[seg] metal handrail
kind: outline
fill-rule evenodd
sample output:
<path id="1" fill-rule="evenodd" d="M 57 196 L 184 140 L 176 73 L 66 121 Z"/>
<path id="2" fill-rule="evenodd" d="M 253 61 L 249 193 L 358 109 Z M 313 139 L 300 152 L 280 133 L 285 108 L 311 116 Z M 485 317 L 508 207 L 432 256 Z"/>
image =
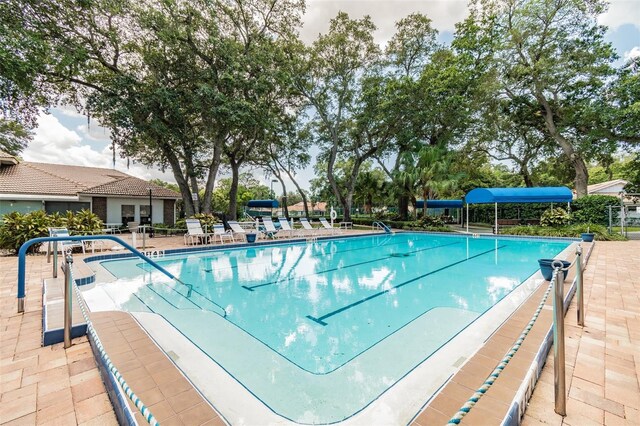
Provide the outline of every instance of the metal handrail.
<path id="1" fill-rule="evenodd" d="M 108 235 L 86 235 L 84 236 L 45 237 L 34 238 L 27 241 L 20 247 L 18 254 L 18 290 L 17 294 L 18 302 L 18 313 L 24 312 L 26 255 L 27 250 L 34 244 L 49 242 L 72 241 L 99 240 L 111 240 L 121 245 L 170 278 L 190 289 L 192 286 L 183 282 L 172 274 L 135 248 L 116 236 Z M 56 251 L 54 256 L 58 256 Z"/>
<path id="2" fill-rule="evenodd" d="M 392 232 L 390 227 L 389 227 L 381 221 L 375 221 L 372 223 L 372 227 L 373 227 L 376 229 L 380 229 L 386 232 L 386 233 L 390 233 Z"/>
<path id="3" fill-rule="evenodd" d="M 573 262 L 565 268 L 560 260 L 554 260 L 551 265 L 554 270 L 551 282 L 553 283 L 554 289 L 553 307 L 554 369 L 554 388 L 555 404 L 554 411 L 561 416 L 566 416 L 566 377 L 565 354 L 564 321 L 564 294 L 563 282 L 564 272 L 576 265 L 576 271 L 577 317 L 577 321 L 580 326 L 584 326 L 583 274 L 582 267 L 582 248 L 579 243 L 576 249 L 576 256 Z"/>

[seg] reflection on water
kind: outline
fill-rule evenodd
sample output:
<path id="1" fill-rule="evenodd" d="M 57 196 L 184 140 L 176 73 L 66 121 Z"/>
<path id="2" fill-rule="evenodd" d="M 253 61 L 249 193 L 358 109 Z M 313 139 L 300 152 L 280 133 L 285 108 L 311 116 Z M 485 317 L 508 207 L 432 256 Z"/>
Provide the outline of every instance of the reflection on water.
<path id="1" fill-rule="evenodd" d="M 226 319 L 305 370 L 317 374 L 333 371 L 380 341 L 432 309 L 442 307 L 457 308 L 478 316 L 495 304 L 537 270 L 537 258 L 552 257 L 568 245 L 564 242 L 548 242 L 438 236 L 418 234 L 399 234 L 389 238 L 355 238 L 306 244 L 284 245 L 188 255 L 180 258 L 166 258 L 159 262 L 182 281 L 193 285 L 193 296 L 186 298 L 184 289 L 164 284 L 144 285 L 150 281 L 141 282 L 134 293 L 149 309 L 157 312 L 170 306 L 174 309 L 209 309 L 224 308 Z M 113 274 L 134 281 L 146 267 L 138 261 L 104 262 Z M 435 340 L 447 341 L 450 337 L 436 330 L 432 332 Z M 131 302 L 130 309 L 140 309 L 140 302 Z M 181 330 L 188 336 L 190 330 Z"/>

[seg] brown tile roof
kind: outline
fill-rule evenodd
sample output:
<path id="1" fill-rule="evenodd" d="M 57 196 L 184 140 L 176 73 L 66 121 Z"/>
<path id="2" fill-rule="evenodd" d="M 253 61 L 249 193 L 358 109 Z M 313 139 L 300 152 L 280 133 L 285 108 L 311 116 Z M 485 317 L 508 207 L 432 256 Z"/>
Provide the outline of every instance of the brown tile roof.
<path id="1" fill-rule="evenodd" d="M 123 179 L 117 180 L 81 191 L 82 194 L 99 195 L 141 196 L 148 196 L 150 187 L 152 190 L 152 196 L 159 198 L 173 198 L 177 199 L 182 198 L 180 194 L 144 180 L 129 176 Z"/>
<path id="2" fill-rule="evenodd" d="M 27 163 L 20 163 L 15 165 L 5 166 L 0 167 L 0 193 L 25 194 L 43 194 L 69 196 L 75 196 L 82 188 L 76 183 L 63 179 L 34 167 Z"/>
<path id="3" fill-rule="evenodd" d="M 180 194 L 112 169 L 40 163 L 23 162 L 18 164 L 0 167 L 0 193 L 23 194 L 41 194 L 71 196 L 75 196 L 79 193 L 85 194 L 123 196 L 148 196 L 148 187 L 152 187 L 154 196 L 161 198 L 167 198 L 180 199 Z"/>
<path id="4" fill-rule="evenodd" d="M 314 203 L 308 202 L 308 209 L 311 211 L 326 211 L 327 209 L 327 203 L 325 202 L 318 202 Z M 295 204 L 288 206 L 288 210 L 291 211 L 304 211 L 304 204 L 302 201 Z"/>
<path id="5" fill-rule="evenodd" d="M 74 182 L 84 189 L 89 188 L 107 183 L 117 179 L 122 179 L 130 176 L 126 174 L 112 169 L 68 165 L 64 165 L 45 163 L 24 162 L 29 166 L 45 172 L 68 181 Z"/>

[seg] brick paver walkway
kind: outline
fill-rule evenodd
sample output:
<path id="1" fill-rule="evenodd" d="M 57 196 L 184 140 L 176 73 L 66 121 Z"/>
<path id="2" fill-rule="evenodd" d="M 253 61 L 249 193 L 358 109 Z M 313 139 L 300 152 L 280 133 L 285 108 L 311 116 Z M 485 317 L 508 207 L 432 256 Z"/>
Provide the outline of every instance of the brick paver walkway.
<path id="1" fill-rule="evenodd" d="M 47 425 L 51 424 L 64 425 L 76 424 L 117 425 L 116 418 L 95 362 L 94 357 L 86 337 L 74 339 L 73 346 L 66 350 L 59 344 L 41 347 L 42 329 L 42 279 L 51 276 L 51 265 L 46 263 L 46 256 L 29 256 L 27 272 L 27 290 L 24 314 L 17 314 L 17 257 L 0 257 L 0 424 L 5 425 Z"/>
<path id="2" fill-rule="evenodd" d="M 554 398 L 553 353 L 548 359 L 525 414 L 524 425 L 529 426 L 541 423 L 555 425 L 640 425 L 640 388 L 638 380 L 640 373 L 640 241 L 622 242 L 598 242 L 595 247 L 588 268 L 585 272 L 585 328 L 577 327 L 575 298 L 566 317 L 567 403 L 567 416 L 563 418 L 554 412 Z"/>

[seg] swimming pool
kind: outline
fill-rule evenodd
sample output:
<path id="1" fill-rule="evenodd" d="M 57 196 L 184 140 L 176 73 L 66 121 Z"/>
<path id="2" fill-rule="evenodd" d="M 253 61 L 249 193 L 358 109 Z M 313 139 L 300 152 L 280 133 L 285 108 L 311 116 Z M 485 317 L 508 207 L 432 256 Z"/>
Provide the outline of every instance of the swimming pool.
<path id="1" fill-rule="evenodd" d="M 170 281 L 137 259 L 104 261 L 100 264 L 117 280 L 98 286 L 115 308 L 137 313 L 141 319 L 150 314 L 160 315 L 271 410 L 284 418 L 303 423 L 330 423 L 346 419 L 363 409 L 516 289 L 538 270 L 536 259 L 557 256 L 570 242 L 402 233 L 393 235 L 341 238 L 313 243 L 293 243 L 171 256 L 157 261 L 189 286 Z"/>

